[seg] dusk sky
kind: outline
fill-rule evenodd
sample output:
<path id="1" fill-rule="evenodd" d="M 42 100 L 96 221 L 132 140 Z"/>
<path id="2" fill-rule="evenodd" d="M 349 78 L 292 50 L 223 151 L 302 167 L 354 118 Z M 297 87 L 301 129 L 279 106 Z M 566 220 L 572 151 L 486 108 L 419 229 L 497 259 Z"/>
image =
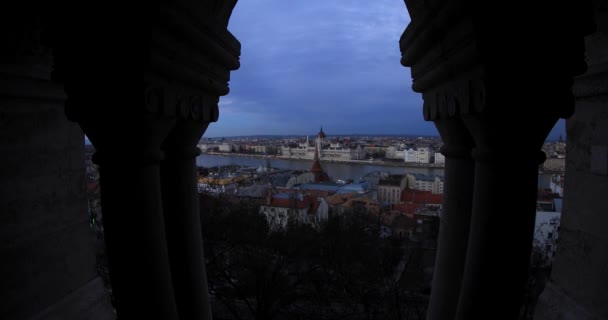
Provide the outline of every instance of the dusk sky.
<path id="1" fill-rule="evenodd" d="M 241 68 L 231 73 L 230 94 L 220 98 L 220 116 L 218 122 L 210 125 L 205 137 L 249 135 L 315 135 L 321 124 L 328 135 L 347 134 L 394 134 L 437 135 L 433 124 L 422 120 L 422 95 L 412 92 L 410 70 L 400 65 L 399 37 L 410 21 L 403 0 L 361 0 L 339 1 L 316 0 L 300 1 L 270 0 L 243 0 L 238 2 L 230 20 L 229 29 L 242 43 Z M 563 131 L 563 120 L 551 136 L 558 137 Z"/>

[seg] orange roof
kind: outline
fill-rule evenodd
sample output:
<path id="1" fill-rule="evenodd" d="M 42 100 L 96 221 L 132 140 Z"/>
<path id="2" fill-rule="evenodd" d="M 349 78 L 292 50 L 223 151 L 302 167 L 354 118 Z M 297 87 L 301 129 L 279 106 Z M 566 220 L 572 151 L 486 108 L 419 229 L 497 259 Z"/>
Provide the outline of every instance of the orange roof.
<path id="1" fill-rule="evenodd" d="M 275 207 L 289 208 L 296 209 L 301 209 L 310 208 L 312 204 L 314 207 L 314 202 L 315 202 L 311 196 L 307 195 L 300 199 L 297 195 L 293 194 L 288 198 L 279 198 L 273 197 L 271 200 L 270 206 Z M 315 207 L 318 208 L 318 205 Z"/>
<path id="2" fill-rule="evenodd" d="M 434 194 L 429 191 L 425 191 L 410 189 L 405 189 L 402 194 L 401 201 L 406 202 L 420 204 L 436 204 L 440 205 L 443 201 L 443 194 Z"/>

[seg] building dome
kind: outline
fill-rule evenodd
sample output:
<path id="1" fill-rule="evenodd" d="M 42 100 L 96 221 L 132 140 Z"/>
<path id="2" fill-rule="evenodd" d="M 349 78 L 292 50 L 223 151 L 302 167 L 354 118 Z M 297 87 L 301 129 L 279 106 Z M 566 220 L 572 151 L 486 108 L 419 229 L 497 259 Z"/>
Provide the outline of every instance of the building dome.
<path id="1" fill-rule="evenodd" d="M 325 139 L 326 137 L 326 136 L 321 126 L 320 132 L 318 134 L 318 138 Z"/>

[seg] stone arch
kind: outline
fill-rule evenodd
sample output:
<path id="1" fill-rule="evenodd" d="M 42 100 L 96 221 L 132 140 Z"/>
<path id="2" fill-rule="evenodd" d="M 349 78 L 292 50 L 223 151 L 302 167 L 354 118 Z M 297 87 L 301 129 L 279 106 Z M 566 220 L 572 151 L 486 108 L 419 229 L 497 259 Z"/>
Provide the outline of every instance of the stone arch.
<path id="1" fill-rule="evenodd" d="M 206 283 L 200 258 L 201 247 L 193 185 L 195 145 L 209 123 L 218 119 L 217 97 L 228 93 L 228 72 L 239 67 L 240 43 L 225 29 L 236 0 L 212 1 L 148 2 L 143 7 L 144 71 L 144 106 L 133 107 L 134 80 L 120 62 L 134 65 L 135 29 L 119 22 L 121 13 L 115 8 L 87 8 L 77 3 L 3 4 L 0 35 L 7 45 L 0 56 L 0 119 L 3 141 L 2 221 L 2 255 L 8 258 L 1 268 L 10 284 L 0 291 L 3 302 L 0 318 L 25 319 L 79 317 L 106 319 L 112 316 L 103 300 L 92 263 L 90 240 L 79 212 L 85 209 L 83 194 L 78 192 L 81 182 L 82 132 L 59 116 L 67 93 L 66 116 L 79 124 L 97 148 L 101 169 L 113 285 L 116 292 L 120 318 L 210 319 Z M 442 227 L 442 238 L 452 240 L 456 250 L 441 250 L 435 279 L 429 319 L 459 319 L 483 316 L 481 305 L 503 310 L 506 318 L 515 318 L 526 256 L 532 177 L 538 158 L 538 149 L 549 127 L 559 117 L 570 117 L 576 104 L 582 108 L 570 124 L 576 158 L 569 161 L 570 189 L 564 237 L 571 247 L 581 243 L 592 249 L 587 257 L 590 267 L 577 265 L 577 252 L 558 252 L 555 276 L 543 298 L 545 319 L 565 314 L 607 317 L 605 297 L 592 297 L 592 302 L 584 301 L 605 284 L 602 249 L 608 242 L 594 225 L 606 226 L 597 197 L 586 208 L 588 215 L 580 218 L 573 213 L 585 205 L 585 195 L 575 192 L 576 183 L 604 186 L 607 176 L 605 127 L 606 89 L 606 5 L 598 1 L 583 1 L 574 5 L 552 4 L 548 15 L 543 3 L 504 7 L 478 2 L 453 1 L 447 2 L 407 0 L 412 21 L 400 40 L 404 65 L 412 67 L 413 89 L 424 94 L 423 117 L 434 122 L 446 143 L 446 204 L 451 227 Z M 526 129 L 520 136 L 527 161 L 511 169 L 515 176 L 523 172 L 526 198 L 505 207 L 516 210 L 516 203 L 526 208 L 527 219 L 523 226 L 509 225 L 524 235 L 505 251 L 513 262 L 500 265 L 487 245 L 500 245 L 492 231 L 497 220 L 484 219 L 502 193 L 513 189 L 495 185 L 495 173 L 507 164 L 494 143 L 501 141 L 497 124 L 506 119 Z M 499 281 L 513 298 L 500 301 L 492 300 L 496 273 L 507 275 Z M 593 20 L 598 30 L 587 38 L 587 62 L 591 71 L 575 80 L 573 99 L 569 89 L 575 76 L 584 72 L 584 36 L 594 32 Z M 581 269 L 589 280 L 574 279 L 573 272 Z M 503 51 L 497 50 L 507 38 L 515 43 Z M 461 267 L 444 270 L 455 261 Z M 492 273 L 480 265 L 492 264 Z M 73 30 L 87 31 L 84 38 Z M 544 80 L 549 90 L 537 84 Z M 475 160 L 470 153 L 476 147 Z"/>

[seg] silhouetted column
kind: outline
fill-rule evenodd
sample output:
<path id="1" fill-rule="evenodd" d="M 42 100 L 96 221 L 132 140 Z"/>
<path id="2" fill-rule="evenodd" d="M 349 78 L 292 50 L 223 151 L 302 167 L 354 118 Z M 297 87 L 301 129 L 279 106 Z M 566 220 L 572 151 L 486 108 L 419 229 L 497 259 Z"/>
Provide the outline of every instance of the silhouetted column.
<path id="1" fill-rule="evenodd" d="M 178 309 L 181 319 L 211 319 L 211 313 L 205 267 L 197 186 L 197 176 L 196 157 L 200 151 L 196 145 L 209 123 L 190 120 L 185 120 L 178 123 L 163 146 L 166 153 L 166 157 L 161 166 L 163 199 L 169 254 Z"/>
<path id="2" fill-rule="evenodd" d="M 431 295 L 427 316 L 428 320 L 453 319 L 456 312 L 465 262 L 472 208 L 474 172 L 474 163 L 471 157 L 471 152 L 473 145 L 472 138 L 460 119 L 441 119 L 434 122 L 444 142 L 441 152 L 445 157 L 444 197 L 440 220 L 439 241 L 434 270 Z"/>
<path id="3" fill-rule="evenodd" d="M 405 0 L 411 20 L 400 39 L 401 61 L 404 66 L 411 67 L 412 89 L 423 94 L 424 103 L 422 109 L 426 121 L 461 118 L 474 140 L 475 178 L 473 206 L 465 267 L 455 319 L 517 319 L 526 282 L 534 224 L 539 152 L 547 135 L 558 118 L 567 118 L 573 113 L 574 101 L 571 91 L 573 77 L 585 71 L 583 37 L 592 31 L 590 1 L 585 0 L 575 3 L 556 3 L 549 14 L 543 3 L 531 3 L 523 10 L 519 7 L 486 2 L 451 1 L 441 2 Z M 444 307 L 434 295 L 428 318 L 454 320 L 449 314 L 433 309 Z M 449 287 L 436 275 L 433 292 Z M 451 178 L 446 171 L 446 184 L 451 185 Z M 505 45 L 506 38 L 514 40 L 513 45 Z M 439 253 L 438 264 L 442 264 L 443 253 Z M 454 188 L 461 188 L 460 180 Z M 464 188 L 470 183 L 465 179 Z M 438 265 L 440 275 L 443 267 Z"/>
<path id="4" fill-rule="evenodd" d="M 542 116 L 519 119 L 517 136 L 511 137 L 504 134 L 513 125 L 502 116 L 482 114 L 478 116 L 465 117 L 464 121 L 474 137 L 476 146 L 473 154 L 475 161 L 475 182 L 471 223 L 465 268 L 456 319 L 517 319 L 519 314 L 528 275 L 536 211 L 537 184 L 539 163 L 544 162 L 544 153 L 540 152 L 544 139 L 558 118 L 547 115 L 544 120 Z"/>
<path id="5" fill-rule="evenodd" d="M 93 160 L 100 166 L 100 181 L 104 231 L 113 293 L 119 319 L 141 319 L 149 316 L 160 319 L 178 320 L 178 316 L 173 289 L 165 233 L 165 226 L 161 198 L 160 169 L 159 165 L 162 157 L 160 146 L 174 121 L 162 120 L 152 115 L 142 115 L 140 121 L 146 124 L 139 129 L 143 132 L 140 136 L 126 136 L 120 140 L 111 139 L 112 133 L 126 132 L 122 126 L 103 121 L 95 122 L 90 119 L 81 121 L 82 126 L 97 150 Z"/>

